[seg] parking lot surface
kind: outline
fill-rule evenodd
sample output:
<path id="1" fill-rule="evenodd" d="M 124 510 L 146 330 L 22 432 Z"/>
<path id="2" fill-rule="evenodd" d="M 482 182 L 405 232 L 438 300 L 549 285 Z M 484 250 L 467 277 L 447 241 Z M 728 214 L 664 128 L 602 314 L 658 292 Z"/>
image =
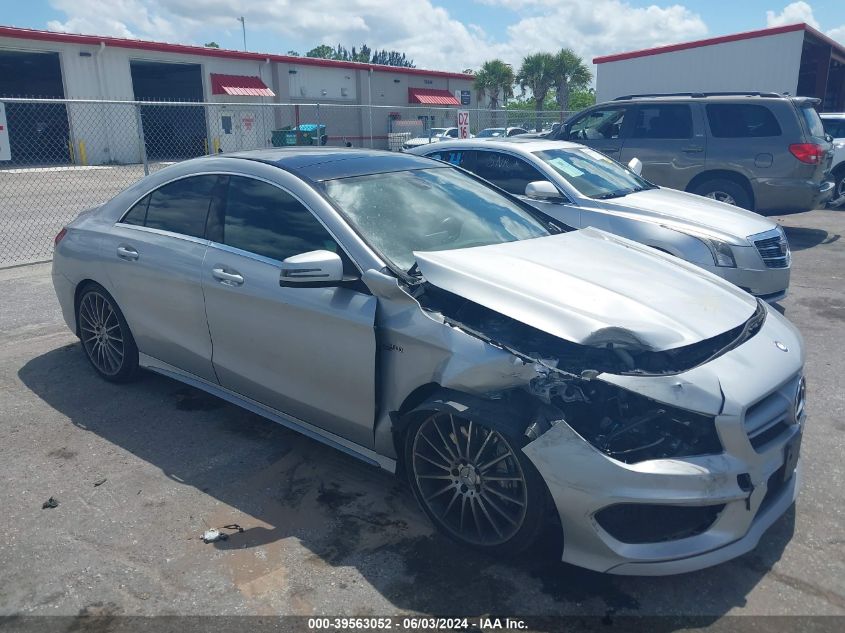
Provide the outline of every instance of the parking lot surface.
<path id="1" fill-rule="evenodd" d="M 845 211 L 818 211 L 781 217 L 794 252 L 792 287 L 782 306 L 806 338 L 809 418 L 803 443 L 803 489 L 796 506 L 770 529 L 754 552 L 721 566 L 680 576 L 659 578 L 614 577 L 585 571 L 558 562 L 553 535 L 516 561 L 495 559 L 459 548 L 433 531 L 406 487 L 393 476 L 182 384 L 149 373 L 130 385 L 112 385 L 97 378 L 85 360 L 79 344 L 62 322 L 46 264 L 0 270 L 0 494 L 3 536 L 0 540 L 0 615 L 23 614 L 277 614 L 378 615 L 417 613 L 457 616 L 492 613 L 512 616 L 570 614 L 702 615 L 712 625 L 724 614 L 845 614 L 845 341 Z M 200 537 L 207 528 L 235 525 L 228 540 L 205 544 Z M 51 496 L 59 502 L 56 508 L 41 508 Z"/>

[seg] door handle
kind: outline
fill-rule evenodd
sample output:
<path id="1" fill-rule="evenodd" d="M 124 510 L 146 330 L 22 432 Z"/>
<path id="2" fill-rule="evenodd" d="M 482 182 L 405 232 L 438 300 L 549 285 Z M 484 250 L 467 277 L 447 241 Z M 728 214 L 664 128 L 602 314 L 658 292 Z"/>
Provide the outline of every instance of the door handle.
<path id="1" fill-rule="evenodd" d="M 129 261 L 133 261 L 139 259 L 139 254 L 137 250 L 130 246 L 124 245 L 119 245 L 116 250 L 117 256 L 122 259 Z"/>
<path id="2" fill-rule="evenodd" d="M 686 153 L 699 153 L 704 151 L 704 148 L 701 146 L 694 145 L 692 146 L 688 146 L 681 149 Z"/>
<path id="3" fill-rule="evenodd" d="M 235 271 L 229 271 L 221 267 L 216 267 L 212 269 L 212 276 L 224 285 L 237 286 L 244 284 L 244 277 Z"/>

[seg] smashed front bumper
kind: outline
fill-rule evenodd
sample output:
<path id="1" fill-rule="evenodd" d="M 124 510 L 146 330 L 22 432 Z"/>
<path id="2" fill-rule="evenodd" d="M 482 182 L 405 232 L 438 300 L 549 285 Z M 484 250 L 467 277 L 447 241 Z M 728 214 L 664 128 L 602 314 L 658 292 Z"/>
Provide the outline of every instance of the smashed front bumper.
<path id="1" fill-rule="evenodd" d="M 544 478 L 558 510 L 564 534 L 563 560 L 590 569 L 617 574 L 658 575 L 686 572 L 717 564 L 753 549 L 766 529 L 791 506 L 799 490 L 800 472 L 796 459 L 804 415 L 796 409 L 804 359 L 800 335 L 785 319 L 770 309 L 765 324 L 759 333 L 735 349 L 705 365 L 675 376 L 643 377 L 602 375 L 598 377 L 661 402 L 713 415 L 723 450 L 722 454 L 668 459 L 654 459 L 627 465 L 600 452 L 565 423 L 558 423 L 523 449 Z M 681 517 L 674 535 L 653 539 L 664 518 L 674 513 Z M 631 521 L 632 516 L 653 526 L 640 531 Z M 714 397 L 706 398 L 708 389 L 722 402 L 713 410 Z"/>

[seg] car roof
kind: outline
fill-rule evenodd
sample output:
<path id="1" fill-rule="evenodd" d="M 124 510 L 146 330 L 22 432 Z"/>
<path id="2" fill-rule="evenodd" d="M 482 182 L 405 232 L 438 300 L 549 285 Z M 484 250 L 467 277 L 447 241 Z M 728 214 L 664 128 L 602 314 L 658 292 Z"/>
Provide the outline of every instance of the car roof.
<path id="1" fill-rule="evenodd" d="M 290 147 L 237 152 L 220 155 L 226 157 L 256 161 L 273 165 L 309 179 L 318 181 L 396 171 L 442 167 L 442 164 L 427 158 L 412 154 L 370 149 L 323 147 Z"/>
<path id="2" fill-rule="evenodd" d="M 535 138 L 522 138 L 517 136 L 505 138 L 499 137 L 464 139 L 457 139 L 449 141 L 442 141 L 425 147 L 433 151 L 440 148 L 457 146 L 478 149 L 494 148 L 501 149 L 507 149 L 526 152 L 534 152 L 552 149 L 584 149 L 582 145 L 573 142 Z"/>

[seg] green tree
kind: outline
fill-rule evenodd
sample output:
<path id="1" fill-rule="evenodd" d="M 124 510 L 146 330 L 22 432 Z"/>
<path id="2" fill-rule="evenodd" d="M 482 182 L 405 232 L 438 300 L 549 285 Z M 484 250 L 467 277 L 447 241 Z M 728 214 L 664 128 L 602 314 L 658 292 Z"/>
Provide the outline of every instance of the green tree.
<path id="1" fill-rule="evenodd" d="M 499 59 L 494 59 L 484 63 L 479 71 L 475 74 L 474 85 L 479 100 L 488 99 L 492 110 L 497 110 L 501 99 L 502 104 L 506 106 L 508 97 L 513 96 L 513 88 L 515 77 L 511 66 Z M 494 122 L 497 117 L 494 113 Z"/>
<path id="2" fill-rule="evenodd" d="M 555 56 L 554 81 L 556 93 L 556 100 L 561 112 L 561 117 L 565 117 L 564 113 L 570 110 L 570 95 L 573 91 L 586 89 L 592 79 L 592 73 L 581 57 L 574 53 L 571 49 L 564 48 Z"/>
<path id="3" fill-rule="evenodd" d="M 591 88 L 575 91 L 570 94 L 569 108 L 573 111 L 579 111 L 595 104 L 596 102 L 595 91 Z"/>
<path id="4" fill-rule="evenodd" d="M 299 57 L 300 55 L 297 51 L 293 50 L 289 50 L 286 54 L 289 56 L 295 57 Z"/>
<path id="5" fill-rule="evenodd" d="M 335 50 L 330 46 L 322 44 L 305 53 L 305 57 L 328 59 L 334 59 Z"/>
<path id="6" fill-rule="evenodd" d="M 219 49 L 220 47 L 218 43 L 214 41 L 210 42 L 206 43 L 205 42 L 204 47 L 214 48 Z"/>
<path id="7" fill-rule="evenodd" d="M 533 96 L 535 113 L 535 129 L 538 133 L 542 128 L 541 112 L 543 109 L 546 98 L 555 83 L 555 57 L 548 53 L 535 53 L 525 57 L 515 79 L 521 90 L 523 97 L 529 90 Z"/>

